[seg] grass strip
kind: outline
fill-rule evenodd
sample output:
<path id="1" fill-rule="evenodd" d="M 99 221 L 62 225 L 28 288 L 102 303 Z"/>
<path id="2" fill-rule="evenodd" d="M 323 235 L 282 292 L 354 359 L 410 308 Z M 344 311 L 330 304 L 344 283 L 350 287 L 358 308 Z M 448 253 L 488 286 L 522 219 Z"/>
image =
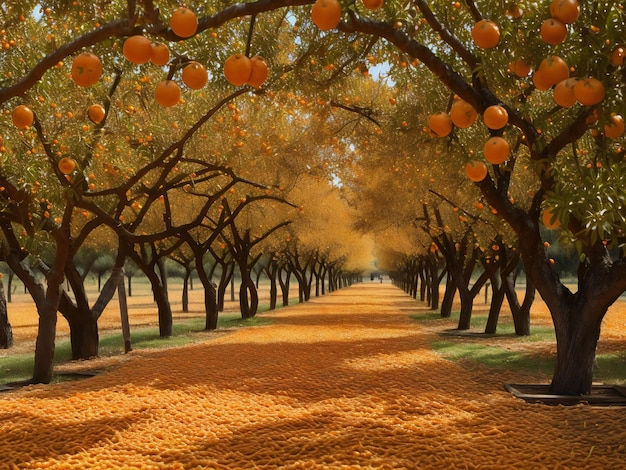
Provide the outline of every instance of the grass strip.
<path id="1" fill-rule="evenodd" d="M 173 323 L 173 335 L 169 337 L 159 337 L 159 327 L 131 327 L 131 340 L 133 350 L 150 349 L 164 349 L 178 347 L 207 340 L 207 336 L 198 334 L 204 332 L 205 320 L 204 316 Z M 0 385 L 13 382 L 28 380 L 32 375 L 34 367 L 34 354 L 16 354 L 0 358 Z M 240 313 L 221 313 L 218 318 L 218 325 L 217 332 L 240 328 L 266 325 L 271 324 L 271 319 L 257 316 L 247 319 L 242 319 Z M 99 347 L 99 357 L 107 357 L 124 354 L 124 343 L 121 333 L 106 332 L 100 336 Z M 54 365 L 57 366 L 72 361 L 71 344 L 69 339 L 56 342 Z M 54 381 L 62 380 L 55 377 Z"/>

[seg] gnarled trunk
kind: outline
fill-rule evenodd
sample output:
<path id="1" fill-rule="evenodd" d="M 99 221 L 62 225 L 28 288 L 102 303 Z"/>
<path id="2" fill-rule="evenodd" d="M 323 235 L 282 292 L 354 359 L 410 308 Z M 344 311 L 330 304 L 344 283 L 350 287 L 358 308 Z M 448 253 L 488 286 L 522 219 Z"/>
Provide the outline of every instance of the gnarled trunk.
<path id="1" fill-rule="evenodd" d="M 258 292 L 248 270 L 241 270 L 241 282 L 239 296 L 241 315 L 243 319 L 254 317 L 256 315 L 258 308 Z"/>
<path id="2" fill-rule="evenodd" d="M 13 339 L 12 328 L 8 319 L 7 302 L 4 291 L 4 287 L 2 282 L 0 279 L 0 349 L 7 349 L 12 347 L 13 343 Z"/>

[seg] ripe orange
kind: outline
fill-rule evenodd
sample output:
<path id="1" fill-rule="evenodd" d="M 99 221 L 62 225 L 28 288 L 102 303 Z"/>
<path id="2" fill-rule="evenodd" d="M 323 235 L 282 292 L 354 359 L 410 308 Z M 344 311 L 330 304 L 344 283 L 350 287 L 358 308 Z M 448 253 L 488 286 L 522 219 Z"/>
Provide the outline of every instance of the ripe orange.
<path id="1" fill-rule="evenodd" d="M 123 54 L 128 61 L 137 64 L 144 64 L 151 60 L 152 52 L 152 45 L 149 39 L 141 35 L 129 36 L 124 42 L 123 47 Z"/>
<path id="2" fill-rule="evenodd" d="M 430 116 L 429 121 L 429 128 L 435 135 L 439 137 L 443 137 L 447 136 L 451 133 L 453 125 L 452 119 L 447 113 L 443 112 L 439 112 L 434 114 Z"/>
<path id="3" fill-rule="evenodd" d="M 201 64 L 197 62 L 193 61 L 187 65 L 183 68 L 182 75 L 182 80 L 188 88 L 195 90 L 202 88 L 206 84 L 208 80 L 208 73 L 205 67 Z"/>
<path id="4" fill-rule="evenodd" d="M 103 69 L 101 61 L 95 54 L 89 52 L 85 52 L 78 55 L 73 61 L 71 71 L 71 77 L 76 84 L 83 87 L 88 87 L 98 82 L 102 74 Z"/>
<path id="5" fill-rule="evenodd" d="M 57 164 L 58 168 L 64 175 L 68 175 L 72 173 L 76 167 L 76 161 L 72 158 L 68 157 L 64 157 L 59 160 Z"/>
<path id="6" fill-rule="evenodd" d="M 565 41 L 568 32 L 565 23 L 555 18 L 549 18 L 544 21 L 541 26 L 540 31 L 540 36 L 543 41 L 551 45 L 557 45 L 562 43 Z"/>
<path id="7" fill-rule="evenodd" d="M 536 70 L 533 74 L 532 79 L 534 85 L 537 90 L 544 91 L 549 89 L 552 85 L 546 78 L 544 78 L 540 70 Z"/>
<path id="8" fill-rule="evenodd" d="M 247 81 L 247 84 L 256 88 L 260 88 L 267 78 L 269 73 L 267 64 L 264 58 L 258 55 L 254 56 L 250 59 L 251 67 L 251 72 L 249 77 Z"/>
<path id="9" fill-rule="evenodd" d="M 521 78 L 527 77 L 531 70 L 531 67 L 522 61 L 513 61 L 509 63 L 509 69 L 516 75 Z"/>
<path id="10" fill-rule="evenodd" d="M 181 93 L 180 94 L 180 89 L 176 82 L 172 80 L 162 80 L 157 86 L 154 93 L 155 99 L 159 104 L 165 107 L 170 107 L 175 105 L 179 102 Z"/>
<path id="11" fill-rule="evenodd" d="M 499 43 L 500 37 L 500 32 L 498 26 L 492 21 L 484 19 L 477 22 L 472 29 L 471 33 L 475 44 L 479 47 L 485 49 L 493 48 Z"/>
<path id="12" fill-rule="evenodd" d="M 589 78 L 578 79 L 574 87 L 574 93 L 577 100 L 580 103 L 587 106 L 591 106 L 599 103 L 604 99 L 605 93 L 605 87 L 601 81 L 592 77 L 587 77 Z"/>
<path id="13" fill-rule="evenodd" d="M 556 55 L 552 55 L 542 60 L 539 66 L 538 70 L 540 73 L 542 79 L 551 86 L 556 84 L 568 78 L 569 78 L 569 67 L 563 59 Z"/>
<path id="14" fill-rule="evenodd" d="M 470 104 L 463 100 L 457 100 L 452 106 L 450 112 L 450 116 L 452 121 L 457 127 L 462 128 L 467 128 L 471 126 L 475 121 L 477 117 L 477 112 L 474 107 Z"/>
<path id="15" fill-rule="evenodd" d="M 484 152 L 486 160 L 493 164 L 500 164 L 505 162 L 508 158 L 510 151 L 510 147 L 507 141 L 503 138 L 498 136 L 494 136 L 489 139 L 486 143 L 484 147 Z"/>
<path id="16" fill-rule="evenodd" d="M 189 9 L 184 7 L 180 7 L 174 11 L 170 19 L 169 26 L 176 35 L 182 38 L 187 38 L 196 34 L 198 23 L 195 13 Z"/>
<path id="17" fill-rule="evenodd" d="M 576 83 L 577 79 L 575 78 L 569 78 L 556 84 L 553 90 L 553 98 L 556 104 L 563 107 L 570 107 L 574 105 L 577 101 L 574 93 L 574 87 Z"/>
<path id="18" fill-rule="evenodd" d="M 561 224 L 560 222 L 553 213 L 550 209 L 545 209 L 542 214 L 542 223 L 549 229 L 555 229 L 559 228 Z"/>
<path id="19" fill-rule="evenodd" d="M 550 3 L 549 10 L 551 16 L 558 19 L 564 23 L 569 24 L 574 23 L 577 19 L 580 13 L 580 8 L 578 0 L 554 0 Z"/>
<path id="20" fill-rule="evenodd" d="M 604 126 L 604 133 L 607 138 L 617 138 L 621 137 L 624 133 L 625 129 L 625 125 L 622 116 L 616 114 L 612 114 L 609 118 Z"/>
<path id="21" fill-rule="evenodd" d="M 168 47 L 162 43 L 154 43 L 150 46 L 152 47 L 152 52 L 150 60 L 154 65 L 161 66 L 166 65 L 169 61 L 170 55 Z"/>
<path id="22" fill-rule="evenodd" d="M 362 0 L 364 7 L 370 10 L 375 10 L 380 8 L 383 6 L 384 0 Z"/>
<path id="23" fill-rule="evenodd" d="M 491 129 L 497 130 L 502 128 L 506 126 L 508 122 L 508 113 L 504 107 L 499 105 L 492 105 L 485 109 L 483 116 L 483 120 L 486 126 Z"/>
<path id="24" fill-rule="evenodd" d="M 323 31 L 327 31 L 336 28 L 340 21 L 342 15 L 340 3 L 336 0 L 317 0 L 313 5 L 311 12 L 311 17 L 314 24 Z"/>
<path id="25" fill-rule="evenodd" d="M 466 164 L 465 169 L 466 176 L 473 182 L 479 182 L 485 179 L 488 173 L 488 170 L 486 164 L 480 161 L 471 161 Z"/>
<path id="26" fill-rule="evenodd" d="M 620 47 L 615 48 L 611 54 L 610 59 L 611 63 L 615 66 L 619 66 L 623 65 L 624 61 L 624 56 L 626 53 L 625 48 L 620 46 Z"/>
<path id="27" fill-rule="evenodd" d="M 28 106 L 24 105 L 19 105 L 12 111 L 12 122 L 18 129 L 23 130 L 29 128 L 33 124 L 34 120 L 34 113 Z"/>
<path id="28" fill-rule="evenodd" d="M 99 104 L 92 104 L 88 109 L 88 115 L 91 121 L 97 124 L 101 123 L 105 116 L 105 111 L 104 107 Z"/>
<path id="29" fill-rule="evenodd" d="M 236 86 L 240 86 L 246 84 L 252 72 L 252 65 L 250 59 L 244 55 L 239 53 L 230 56 L 224 63 L 224 70 L 223 70 L 225 78 L 232 84 Z"/>

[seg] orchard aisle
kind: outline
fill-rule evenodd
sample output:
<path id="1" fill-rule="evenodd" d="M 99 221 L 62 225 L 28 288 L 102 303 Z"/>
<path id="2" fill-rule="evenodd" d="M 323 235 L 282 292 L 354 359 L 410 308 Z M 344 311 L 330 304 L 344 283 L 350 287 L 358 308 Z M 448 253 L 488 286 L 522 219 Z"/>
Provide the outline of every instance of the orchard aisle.
<path id="1" fill-rule="evenodd" d="M 460 468 L 494 469 L 511 468 L 621 468 L 626 460 L 626 418 L 622 409 L 530 405 L 514 398 L 502 389 L 502 381 L 525 380 L 476 367 L 466 368 L 438 357 L 429 347 L 433 335 L 408 316 L 426 311 L 425 307 L 389 284 L 365 283 L 271 314 L 273 325 L 239 330 L 204 343 L 166 351 L 136 351 L 127 356 L 114 369 L 87 380 L 40 387 L 0 395 L 0 468 L 233 468 L 430 468 L 437 469 Z"/>

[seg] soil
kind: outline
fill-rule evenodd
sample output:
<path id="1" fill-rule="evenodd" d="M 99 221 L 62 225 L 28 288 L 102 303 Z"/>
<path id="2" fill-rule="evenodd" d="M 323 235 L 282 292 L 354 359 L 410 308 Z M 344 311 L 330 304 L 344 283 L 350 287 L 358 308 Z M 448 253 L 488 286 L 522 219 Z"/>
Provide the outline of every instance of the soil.
<path id="1" fill-rule="evenodd" d="M 626 457 L 626 431 L 623 408 L 531 404 L 514 397 L 502 387 L 505 382 L 536 382 L 547 378 L 493 369 L 474 364 L 447 361 L 432 350 L 431 344 L 446 326 L 438 321 L 418 322 L 408 316 L 430 314 L 428 309 L 388 283 L 365 282 L 295 306 L 262 315 L 273 319 L 270 325 L 242 329 L 217 336 L 206 333 L 206 341 L 170 350 L 140 350 L 121 357 L 88 361 L 99 373 L 83 380 L 32 386 L 0 395 L 0 468 L 136 468 L 165 469 L 188 468 L 234 469 L 359 468 L 472 469 L 533 468 L 602 469 L 623 467 Z M 622 303 L 608 315 L 600 347 L 614 348 L 617 341 L 624 345 L 624 312 Z M 539 301 L 533 311 L 533 324 L 550 321 Z M 551 346 L 526 342 L 545 355 Z"/>

